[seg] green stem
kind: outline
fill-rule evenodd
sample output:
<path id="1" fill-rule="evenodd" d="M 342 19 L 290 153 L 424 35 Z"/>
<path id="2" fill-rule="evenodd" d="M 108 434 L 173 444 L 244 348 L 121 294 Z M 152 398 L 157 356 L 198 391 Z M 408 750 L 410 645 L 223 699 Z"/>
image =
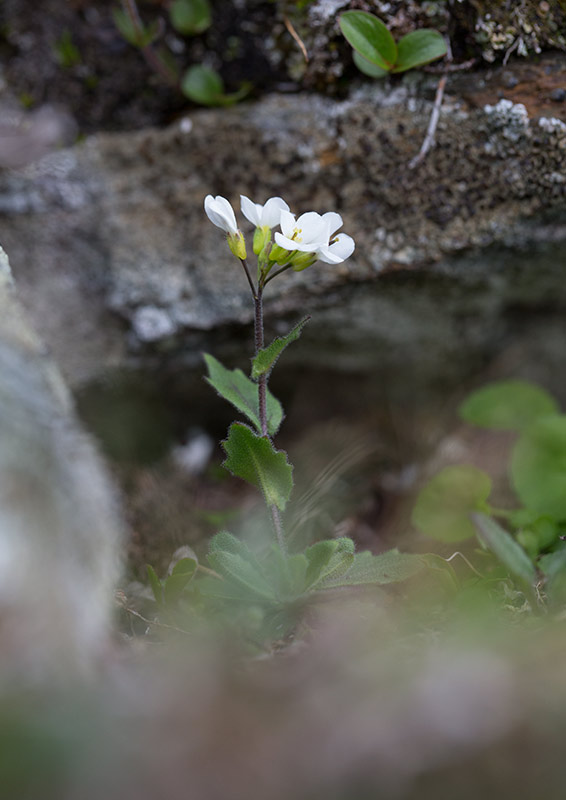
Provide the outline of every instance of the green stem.
<path id="1" fill-rule="evenodd" d="M 254 304 L 255 308 L 254 323 L 255 352 L 256 356 L 264 346 L 263 301 L 263 289 L 265 284 L 260 282 L 254 296 Z M 263 374 L 259 379 L 258 384 L 259 416 L 262 436 L 268 437 L 267 413 L 267 375 Z M 284 556 L 288 555 L 281 518 L 279 510 L 274 503 L 269 506 L 276 538 L 280 549 Z"/>
<path id="2" fill-rule="evenodd" d="M 150 44 L 139 47 L 147 63 L 165 82 L 174 87 L 179 88 L 179 82 L 178 77 L 175 73 L 159 55 Z M 135 0 L 122 0 L 123 9 L 128 16 L 141 42 L 145 32 L 144 26 L 139 13 Z"/>
<path id="3" fill-rule="evenodd" d="M 264 286 L 274 278 L 291 268 L 291 264 L 287 264 L 278 270 L 273 273 L 264 281 Z"/>

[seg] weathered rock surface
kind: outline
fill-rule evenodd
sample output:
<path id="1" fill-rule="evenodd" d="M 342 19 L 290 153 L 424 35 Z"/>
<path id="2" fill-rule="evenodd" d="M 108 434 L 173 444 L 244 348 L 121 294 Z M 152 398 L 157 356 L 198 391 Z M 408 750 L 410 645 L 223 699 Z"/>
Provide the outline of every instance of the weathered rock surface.
<path id="1" fill-rule="evenodd" d="M 338 210 L 358 246 L 352 259 L 337 268 L 321 264 L 300 274 L 288 274 L 270 284 L 267 301 L 272 320 L 321 308 L 297 357 L 349 369 L 372 368 L 378 358 L 412 360 L 425 375 L 445 368 L 447 357 L 458 352 L 457 372 L 469 357 L 483 356 L 510 329 L 501 312 L 519 304 L 538 313 L 549 305 L 560 312 L 566 301 L 560 254 L 566 235 L 566 106 L 547 100 L 555 115 L 533 117 L 521 103 L 520 85 L 528 102 L 533 81 L 543 75 L 566 79 L 566 68 L 550 57 L 513 82 L 513 102 L 505 98 L 505 80 L 514 69 L 451 78 L 437 133 L 437 146 L 416 171 L 407 166 L 419 148 L 429 120 L 436 79 L 415 74 L 393 84 L 368 83 L 354 87 L 348 99 L 340 102 L 312 95 L 273 96 L 227 110 L 196 111 L 165 130 L 95 136 L 74 149 L 55 153 L 23 170 L 3 172 L 0 181 L 0 239 L 10 255 L 23 298 L 73 385 L 101 376 L 109 367 L 196 363 L 203 342 L 228 352 L 252 314 L 246 281 L 219 232 L 205 218 L 201 204 L 206 193 L 226 195 L 236 206 L 240 192 L 261 201 L 276 193 L 284 196 L 296 212 Z M 546 251 L 540 263 L 519 253 L 532 246 Z"/>

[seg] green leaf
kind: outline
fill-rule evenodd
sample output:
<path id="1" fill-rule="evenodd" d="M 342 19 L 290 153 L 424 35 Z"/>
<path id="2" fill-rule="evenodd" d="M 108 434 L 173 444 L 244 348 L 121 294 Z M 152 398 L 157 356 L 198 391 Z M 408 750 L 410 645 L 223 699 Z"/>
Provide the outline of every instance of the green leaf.
<path id="1" fill-rule="evenodd" d="M 353 56 L 354 62 L 358 69 L 364 74 L 370 77 L 378 79 L 386 77 L 389 73 L 388 71 L 375 64 L 372 63 L 366 59 L 356 51 L 354 49 Z"/>
<path id="2" fill-rule="evenodd" d="M 197 560 L 193 558 L 184 558 L 179 560 L 172 570 L 171 575 L 166 578 L 163 587 L 163 593 L 166 604 L 170 605 L 177 601 L 184 590 L 195 574 L 198 564 Z"/>
<path id="3" fill-rule="evenodd" d="M 134 46 L 140 47 L 140 36 L 138 30 L 131 20 L 130 16 L 121 9 L 119 8 L 112 8 L 112 14 L 114 22 L 124 39 Z"/>
<path id="4" fill-rule="evenodd" d="M 273 601 L 275 597 L 273 590 L 262 573 L 254 565 L 240 555 L 224 550 L 217 550 L 207 555 L 210 566 L 227 580 L 246 592 L 262 600 Z"/>
<path id="5" fill-rule="evenodd" d="M 305 578 L 308 564 L 307 557 L 303 554 L 297 554 L 289 556 L 285 556 L 279 548 L 274 548 L 271 564 L 273 575 L 273 579 L 278 588 L 278 594 L 280 598 L 288 602 L 293 601 L 304 594 L 306 581 Z"/>
<path id="6" fill-rule="evenodd" d="M 208 0 L 175 0 L 170 7 L 170 18 L 172 26 L 180 33 L 184 35 L 191 35 L 200 34 L 210 27 L 212 21 L 211 10 Z"/>
<path id="7" fill-rule="evenodd" d="M 257 571 L 262 571 L 260 564 L 255 555 L 250 549 L 247 544 L 230 533 L 226 531 L 221 531 L 212 538 L 209 543 L 209 554 L 213 554 L 219 551 L 224 551 L 232 553 L 241 557 L 245 560 L 252 564 Z"/>
<path id="8" fill-rule="evenodd" d="M 372 14 L 361 11 L 348 11 L 339 16 L 339 23 L 342 33 L 353 49 L 369 62 L 387 71 L 392 69 L 397 59 L 397 47 L 393 37 L 383 22 Z"/>
<path id="9" fill-rule="evenodd" d="M 424 568 L 425 562 L 420 555 L 400 553 L 396 548 L 378 555 L 374 555 L 368 551 L 354 555 L 352 566 L 345 574 L 325 581 L 323 588 L 331 588 L 341 586 L 351 586 L 371 584 L 382 585 L 403 581 L 414 576 Z"/>
<path id="10" fill-rule="evenodd" d="M 398 73 L 426 64 L 447 54 L 447 48 L 443 37 L 438 31 L 431 29 L 418 29 L 402 37 L 398 43 L 398 53 L 396 63 L 391 72 Z"/>
<path id="11" fill-rule="evenodd" d="M 474 536 L 476 530 L 470 519 L 470 512 L 481 509 L 489 497 L 491 490 L 491 481 L 488 475 L 480 470 L 468 465 L 446 467 L 435 476 L 421 490 L 412 513 L 412 522 L 421 531 L 432 538 L 446 542 L 457 542 Z"/>
<path id="12" fill-rule="evenodd" d="M 286 453 L 282 451 L 277 451 L 267 437 L 258 436 L 248 427 L 240 423 L 234 423 L 230 426 L 228 438 L 222 444 L 227 456 L 223 466 L 237 476 L 260 488 L 268 505 L 275 505 L 283 511 L 293 486 L 291 465 L 287 461 Z"/>
<path id="13" fill-rule="evenodd" d="M 157 20 L 144 28 L 143 32 L 138 39 L 138 46 L 142 47 L 146 47 L 151 44 L 161 35 L 162 27 L 161 20 Z"/>
<path id="14" fill-rule="evenodd" d="M 203 105 L 212 106 L 222 105 L 224 100 L 224 85 L 222 79 L 218 73 L 213 69 L 203 65 L 193 65 L 186 72 L 182 80 L 181 89 L 185 96 L 195 102 Z"/>
<path id="15" fill-rule="evenodd" d="M 308 316 L 303 319 L 285 336 L 276 338 L 269 346 L 260 350 L 254 358 L 252 362 L 252 377 L 255 381 L 264 374 L 269 373 L 281 353 L 289 344 L 298 339 L 301 334 L 304 327 L 311 317 Z"/>
<path id="16" fill-rule="evenodd" d="M 566 415 L 552 415 L 537 419 L 521 436 L 515 445 L 511 459 L 511 475 L 514 489 L 524 505 L 528 508 L 558 520 L 566 520 Z"/>
<path id="17" fill-rule="evenodd" d="M 305 552 L 308 563 L 306 575 L 306 586 L 311 589 L 324 584 L 328 580 L 337 579 L 351 568 L 354 558 L 355 546 L 353 541 L 345 536 L 332 540 L 326 540 L 320 541 L 308 548 Z"/>
<path id="18" fill-rule="evenodd" d="M 499 560 L 508 570 L 512 575 L 525 585 L 531 587 L 535 580 L 536 576 L 535 568 L 531 560 L 523 549 L 508 532 L 501 527 L 495 520 L 483 513 L 474 513 L 472 517 L 478 538 L 482 544 L 492 551 Z"/>
<path id="19" fill-rule="evenodd" d="M 261 433 L 261 426 L 259 418 L 259 408 L 258 385 L 252 381 L 239 369 L 228 370 L 211 355 L 205 354 L 204 357 L 209 374 L 206 379 L 211 386 L 225 399 L 248 418 L 254 425 L 259 433 Z M 283 418 L 283 410 L 281 405 L 268 389 L 266 397 L 268 432 L 270 436 L 275 436 Z"/>
<path id="20" fill-rule="evenodd" d="M 459 408 L 459 415 L 464 421 L 483 428 L 505 430 L 521 430 L 527 427 L 539 417 L 557 413 L 559 409 L 556 400 L 538 385 L 521 380 L 506 380 L 490 384 L 472 393 Z"/>
<path id="21" fill-rule="evenodd" d="M 566 600 L 566 548 L 562 548 L 540 558 L 538 564 L 539 568 L 544 574 L 546 579 L 545 588 L 546 595 L 551 605 L 558 605 L 563 607 Z"/>
<path id="22" fill-rule="evenodd" d="M 157 605 L 160 606 L 163 604 L 163 589 L 162 584 L 152 566 L 146 564 L 146 568 L 149 582 Z"/>

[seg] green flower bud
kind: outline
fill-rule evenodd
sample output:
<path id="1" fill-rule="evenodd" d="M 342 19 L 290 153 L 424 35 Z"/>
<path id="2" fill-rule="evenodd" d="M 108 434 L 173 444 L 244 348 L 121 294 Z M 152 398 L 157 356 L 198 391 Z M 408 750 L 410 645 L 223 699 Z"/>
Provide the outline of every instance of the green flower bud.
<path id="1" fill-rule="evenodd" d="M 283 248 L 278 245 L 274 245 L 271 250 L 269 256 L 269 260 L 278 264 L 283 265 L 289 262 L 291 254 L 290 251 Z"/>
<path id="2" fill-rule="evenodd" d="M 302 252 L 296 251 L 290 261 L 293 270 L 297 272 L 305 269 L 311 266 L 317 259 L 316 253 L 312 253 Z"/>
<path id="3" fill-rule="evenodd" d="M 244 236 L 239 230 L 236 233 L 228 235 L 227 240 L 231 251 L 237 258 L 242 260 L 246 258 L 246 245 Z"/>
<path id="4" fill-rule="evenodd" d="M 253 241 L 253 252 L 258 257 L 265 247 L 271 240 L 271 229 L 267 226 L 262 226 L 255 229 Z"/>

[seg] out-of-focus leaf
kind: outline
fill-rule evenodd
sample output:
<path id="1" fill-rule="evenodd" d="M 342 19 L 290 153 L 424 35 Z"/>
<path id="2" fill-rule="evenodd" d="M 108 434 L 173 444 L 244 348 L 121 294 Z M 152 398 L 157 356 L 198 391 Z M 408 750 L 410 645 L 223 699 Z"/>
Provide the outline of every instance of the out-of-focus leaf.
<path id="1" fill-rule="evenodd" d="M 374 555 L 369 552 L 355 554 L 351 568 L 344 574 L 338 577 L 325 580 L 323 588 L 329 588 L 341 586 L 352 586 L 368 584 L 383 585 L 406 580 L 414 576 L 424 568 L 425 562 L 420 555 L 400 553 L 396 548 L 378 555 Z"/>
<path id="2" fill-rule="evenodd" d="M 516 443 L 511 458 L 511 475 L 514 488 L 522 503 L 529 509 L 536 511 L 541 515 L 549 516 L 557 520 L 566 520 L 566 416 L 557 414 L 539 418 L 524 432 Z"/>
<path id="3" fill-rule="evenodd" d="M 517 578 L 521 583 L 528 587 L 532 587 L 536 577 L 535 567 L 527 554 L 514 538 L 494 520 L 485 514 L 481 513 L 473 513 L 472 518 L 475 525 L 478 538 L 482 544 L 492 551 L 502 564 L 506 567 L 513 577 Z"/>
<path id="4" fill-rule="evenodd" d="M 521 380 L 504 380 L 487 385 L 469 395 L 459 408 L 460 417 L 466 422 L 483 428 L 505 430 L 523 430 L 538 418 L 559 412 L 558 405 L 555 399 L 538 385 Z"/>
<path id="5" fill-rule="evenodd" d="M 470 512 L 481 509 L 486 502 L 491 492 L 491 480 L 487 474 L 472 466 L 462 465 L 445 468 L 430 480 L 420 491 L 412 515 L 412 523 L 421 531 L 432 538 L 446 542 L 457 542 L 474 536 L 476 530 L 470 519 Z"/>

